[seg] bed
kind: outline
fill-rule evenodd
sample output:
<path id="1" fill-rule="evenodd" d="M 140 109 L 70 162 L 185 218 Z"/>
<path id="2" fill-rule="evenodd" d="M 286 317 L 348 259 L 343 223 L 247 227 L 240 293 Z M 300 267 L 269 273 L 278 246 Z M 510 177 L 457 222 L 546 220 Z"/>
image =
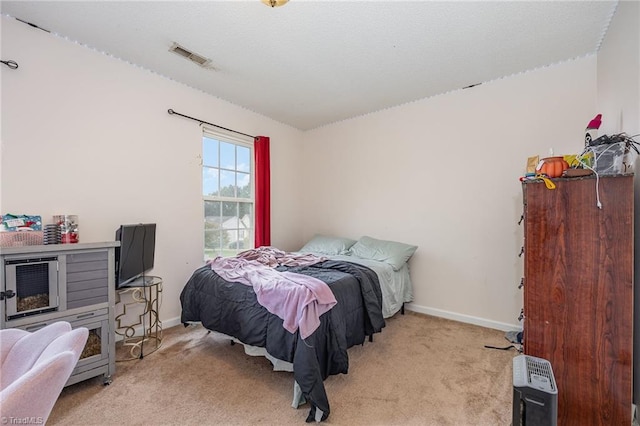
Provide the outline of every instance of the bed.
<path id="1" fill-rule="evenodd" d="M 328 257 L 333 260 L 355 263 L 372 269 L 378 277 L 380 283 L 382 294 L 382 312 L 384 318 L 389 318 L 403 310 L 404 304 L 413 301 L 413 288 L 409 271 L 409 266 L 405 263 L 397 272 L 390 264 L 377 260 L 365 259 L 350 255 L 333 255 Z"/>
<path id="2" fill-rule="evenodd" d="M 353 244 L 350 239 L 345 245 L 348 249 L 332 250 L 305 245 L 296 255 L 308 254 L 320 258 L 317 263 L 295 266 L 271 265 L 277 272 L 297 274 L 317 279 L 327 284 L 337 303 L 331 309 L 319 316 L 319 326 L 303 340 L 300 332 L 291 332 L 286 329 L 282 318 L 271 312 L 260 303 L 254 287 L 223 278 L 224 273 L 208 265 L 198 268 L 187 282 L 180 296 L 182 307 L 181 321 L 186 325 L 199 322 L 206 328 L 243 344 L 249 355 L 263 355 L 270 359 L 276 369 L 294 371 L 294 406 L 305 401 L 310 403 L 310 410 L 306 421 L 323 421 L 329 416 L 330 408 L 323 381 L 330 375 L 348 373 L 349 363 L 347 349 L 364 341 L 382 330 L 385 324 L 384 318 L 395 314 L 411 294 L 408 267 L 404 264 L 395 270 L 384 262 L 350 255 L 348 250 Z"/>
<path id="3" fill-rule="evenodd" d="M 333 260 L 343 261 L 360 264 L 369 268 L 376 272 L 380 282 L 383 295 L 383 318 L 388 318 L 403 310 L 404 304 L 413 301 L 413 288 L 410 276 L 408 261 L 417 250 L 417 246 L 392 241 L 376 239 L 365 235 L 358 240 L 341 237 L 328 236 L 317 234 L 298 251 L 304 253 L 310 253 L 320 256 L 327 256 Z"/>

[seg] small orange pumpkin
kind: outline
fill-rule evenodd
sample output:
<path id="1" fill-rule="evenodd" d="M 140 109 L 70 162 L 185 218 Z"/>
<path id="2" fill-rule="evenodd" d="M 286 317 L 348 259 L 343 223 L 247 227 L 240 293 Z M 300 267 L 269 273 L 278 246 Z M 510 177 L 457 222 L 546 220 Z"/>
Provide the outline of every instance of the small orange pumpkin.
<path id="1" fill-rule="evenodd" d="M 556 178 L 562 176 L 563 171 L 569 168 L 569 166 L 562 156 L 555 157 L 551 157 L 543 158 L 539 167 L 537 171 L 540 174 L 544 174 L 551 178 Z"/>

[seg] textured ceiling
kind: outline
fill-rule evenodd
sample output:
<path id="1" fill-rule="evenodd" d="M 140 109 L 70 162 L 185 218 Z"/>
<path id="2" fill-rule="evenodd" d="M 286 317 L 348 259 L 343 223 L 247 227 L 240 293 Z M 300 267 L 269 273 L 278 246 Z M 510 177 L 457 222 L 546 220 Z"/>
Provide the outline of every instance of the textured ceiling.
<path id="1" fill-rule="evenodd" d="M 175 80 L 299 129 L 306 130 L 356 116 L 590 54 L 596 52 L 617 5 L 616 1 L 448 1 L 444 2 L 424 1 L 326 1 L 292 0 L 280 8 L 269 8 L 257 0 L 231 1 L 70 1 L 1 1 L 1 12 Z M 168 50 L 174 42 L 212 60 L 213 69 L 204 69 Z"/>

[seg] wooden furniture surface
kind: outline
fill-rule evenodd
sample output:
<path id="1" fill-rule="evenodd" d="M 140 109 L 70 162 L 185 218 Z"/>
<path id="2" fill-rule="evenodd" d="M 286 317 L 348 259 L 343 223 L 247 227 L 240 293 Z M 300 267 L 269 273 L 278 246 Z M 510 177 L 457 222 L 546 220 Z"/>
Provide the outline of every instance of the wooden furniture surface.
<path id="1" fill-rule="evenodd" d="M 525 228 L 524 327 L 524 353 L 550 360 L 558 389 L 558 425 L 630 425 L 632 401 L 633 284 L 633 175 L 573 179 L 553 179 L 557 189 L 550 190 L 540 181 L 523 182 Z M 597 192 L 603 208 L 597 207 Z"/>

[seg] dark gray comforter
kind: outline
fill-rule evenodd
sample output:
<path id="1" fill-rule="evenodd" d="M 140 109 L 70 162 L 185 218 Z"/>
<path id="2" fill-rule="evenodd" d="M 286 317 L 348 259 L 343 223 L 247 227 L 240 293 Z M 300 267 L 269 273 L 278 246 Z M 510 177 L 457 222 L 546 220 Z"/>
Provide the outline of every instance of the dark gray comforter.
<path id="1" fill-rule="evenodd" d="M 364 343 L 365 337 L 381 331 L 385 324 L 382 313 L 382 297 L 377 275 L 369 268 L 353 263 L 329 260 L 314 265 L 301 267 L 279 267 L 278 270 L 285 270 L 316 277 L 329 285 L 338 303 L 329 311 L 320 317 L 320 327 L 303 342 L 298 333 L 293 334 L 284 329 L 282 319 L 270 313 L 258 303 L 252 287 L 242 284 L 225 281 L 207 266 L 197 269 L 186 284 L 180 296 L 182 307 L 181 320 L 185 325 L 190 322 L 201 322 L 205 328 L 232 336 L 246 344 L 265 348 L 271 355 L 279 359 L 293 363 L 294 376 L 311 408 L 307 421 L 313 421 L 317 408 L 323 412 L 322 420 L 326 419 L 330 411 L 328 399 L 322 381 L 330 375 L 348 372 L 349 363 L 347 349 L 354 345 Z"/>

